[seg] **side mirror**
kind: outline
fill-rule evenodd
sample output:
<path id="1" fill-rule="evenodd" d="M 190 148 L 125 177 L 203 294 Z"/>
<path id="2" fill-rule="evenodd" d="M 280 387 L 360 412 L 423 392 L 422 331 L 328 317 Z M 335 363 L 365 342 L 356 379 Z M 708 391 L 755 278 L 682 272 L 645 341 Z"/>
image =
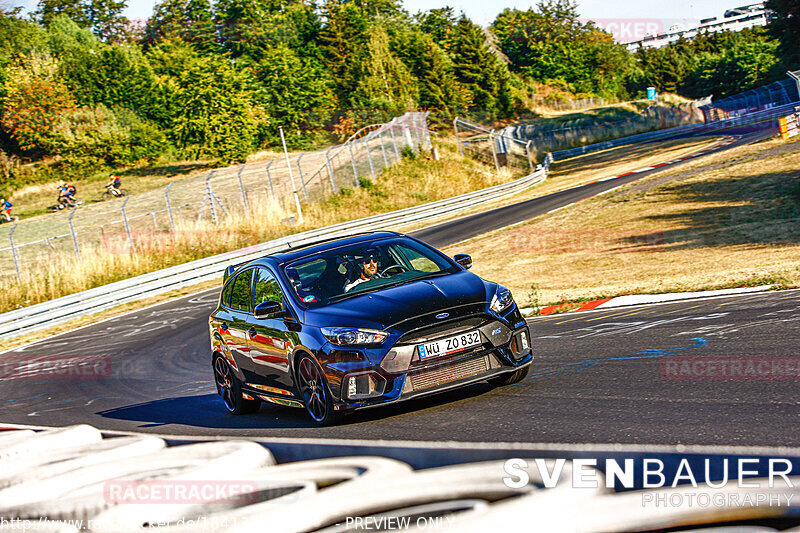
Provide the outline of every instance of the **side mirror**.
<path id="1" fill-rule="evenodd" d="M 456 254 L 453 259 L 460 265 L 466 269 L 470 269 L 472 265 L 472 260 L 470 255 L 464 254 Z"/>
<path id="2" fill-rule="evenodd" d="M 254 313 L 255 319 L 262 319 L 281 318 L 284 314 L 284 312 L 281 304 L 275 301 L 266 301 L 259 304 L 255 308 Z"/>

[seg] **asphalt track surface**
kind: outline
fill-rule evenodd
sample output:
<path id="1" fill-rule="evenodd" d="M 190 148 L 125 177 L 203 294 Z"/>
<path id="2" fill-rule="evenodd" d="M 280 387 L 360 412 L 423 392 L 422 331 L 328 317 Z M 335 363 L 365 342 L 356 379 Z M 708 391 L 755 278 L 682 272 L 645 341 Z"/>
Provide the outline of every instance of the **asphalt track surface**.
<path id="1" fill-rule="evenodd" d="M 86 422 L 102 429 L 177 435 L 269 437 L 311 437 L 336 439 L 516 442 L 766 445 L 799 446 L 800 436 L 796 430 L 800 409 L 796 392 L 800 375 L 800 291 L 786 291 L 540 318 L 533 321 L 536 356 L 529 377 L 518 385 L 496 389 L 484 383 L 431 397 L 356 413 L 346 418 L 343 426 L 316 428 L 302 410 L 264 404 L 257 414 L 235 417 L 228 414 L 216 394 L 210 369 L 207 318 L 217 299 L 216 289 L 148 308 L 0 354 L 0 422 L 54 427 Z M 48 362 L 64 357 L 100 361 L 103 371 L 83 376 L 59 376 L 34 372 L 20 375 L 20 362 Z M 488 228 L 478 215 L 438 226 L 445 234 L 419 235 L 437 246 L 461 240 Z M 645 175 L 641 174 L 580 187 L 559 197 L 562 206 Z M 527 217 L 559 207 L 551 195 L 542 199 L 544 207 L 531 200 L 520 205 Z M 453 233 L 460 225 L 463 234 Z"/>

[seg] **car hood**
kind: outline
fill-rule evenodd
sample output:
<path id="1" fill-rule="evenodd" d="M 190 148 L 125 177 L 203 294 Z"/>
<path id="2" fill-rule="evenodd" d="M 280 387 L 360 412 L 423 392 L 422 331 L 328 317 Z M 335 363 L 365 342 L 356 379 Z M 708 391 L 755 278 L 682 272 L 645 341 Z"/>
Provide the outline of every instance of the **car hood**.
<path id="1" fill-rule="evenodd" d="M 472 273 L 464 271 L 458 273 L 416 281 L 367 293 L 320 308 L 307 310 L 304 319 L 305 324 L 320 327 L 329 326 L 386 329 L 409 319 L 459 306 L 474 304 L 485 304 L 494 290 L 494 284 L 488 284 Z"/>

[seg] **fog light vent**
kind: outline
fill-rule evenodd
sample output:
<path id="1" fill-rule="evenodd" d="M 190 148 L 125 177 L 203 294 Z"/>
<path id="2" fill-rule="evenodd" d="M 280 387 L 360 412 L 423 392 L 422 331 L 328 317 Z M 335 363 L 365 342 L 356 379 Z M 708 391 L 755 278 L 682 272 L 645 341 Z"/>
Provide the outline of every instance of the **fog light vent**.
<path id="1" fill-rule="evenodd" d="M 514 335 L 510 344 L 510 348 L 515 360 L 519 360 L 529 352 L 530 344 L 529 334 L 527 330 L 523 329 Z"/>
<path id="2" fill-rule="evenodd" d="M 346 396 L 348 399 L 355 400 L 378 396 L 383 394 L 386 384 L 386 380 L 374 373 L 363 373 L 365 374 L 349 375 L 344 382 L 347 392 Z"/>

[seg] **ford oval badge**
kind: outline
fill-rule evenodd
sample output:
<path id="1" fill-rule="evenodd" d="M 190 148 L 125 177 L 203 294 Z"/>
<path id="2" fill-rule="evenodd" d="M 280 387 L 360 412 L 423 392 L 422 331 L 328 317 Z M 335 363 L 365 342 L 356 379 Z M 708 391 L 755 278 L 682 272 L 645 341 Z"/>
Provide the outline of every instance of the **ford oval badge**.
<path id="1" fill-rule="evenodd" d="M 444 319 L 450 316 L 449 313 L 440 313 L 435 316 L 436 319 Z"/>

